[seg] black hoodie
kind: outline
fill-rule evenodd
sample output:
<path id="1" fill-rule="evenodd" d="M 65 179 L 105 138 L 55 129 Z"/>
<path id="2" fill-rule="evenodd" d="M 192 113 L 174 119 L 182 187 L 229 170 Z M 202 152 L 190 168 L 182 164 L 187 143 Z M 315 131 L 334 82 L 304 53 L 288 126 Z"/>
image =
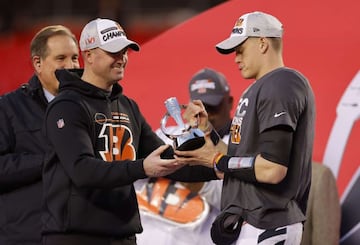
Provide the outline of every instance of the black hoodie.
<path id="1" fill-rule="evenodd" d="M 140 221 L 137 201 L 133 185 L 133 181 L 146 177 L 143 167 L 143 159 L 163 143 L 153 131 L 144 118 L 135 102 L 122 94 L 122 87 L 114 83 L 111 94 L 81 80 L 79 75 L 74 74 L 66 70 L 57 70 L 56 75 L 60 83 L 60 93 L 49 105 L 46 115 L 46 134 L 55 150 L 54 154 L 50 154 L 43 171 L 45 210 L 43 218 L 44 226 L 43 233 L 81 233 L 119 238 L 129 236 L 142 231 Z M 210 169 L 201 168 L 199 173 L 203 173 L 203 178 L 198 178 L 202 175 L 196 174 L 196 179 L 200 181 L 206 179 L 216 179 L 215 173 Z M 186 175 L 191 176 L 189 170 Z"/>

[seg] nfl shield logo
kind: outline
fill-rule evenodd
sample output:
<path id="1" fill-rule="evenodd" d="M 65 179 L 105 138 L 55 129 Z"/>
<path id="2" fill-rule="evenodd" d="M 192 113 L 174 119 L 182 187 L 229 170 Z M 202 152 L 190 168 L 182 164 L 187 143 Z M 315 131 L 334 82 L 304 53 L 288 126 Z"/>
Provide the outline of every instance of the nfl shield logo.
<path id="1" fill-rule="evenodd" d="M 64 121 L 62 118 L 58 120 L 57 123 L 57 127 L 60 129 L 64 127 L 65 125 Z"/>

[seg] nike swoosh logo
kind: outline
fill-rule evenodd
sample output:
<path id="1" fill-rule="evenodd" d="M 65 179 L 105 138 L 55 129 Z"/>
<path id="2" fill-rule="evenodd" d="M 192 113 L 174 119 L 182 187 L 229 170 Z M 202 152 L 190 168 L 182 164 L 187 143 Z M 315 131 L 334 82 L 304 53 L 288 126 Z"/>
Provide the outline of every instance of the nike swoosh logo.
<path id="1" fill-rule="evenodd" d="M 284 112 L 276 113 L 274 115 L 275 119 L 276 118 L 281 116 L 282 115 L 286 114 L 286 112 L 282 111 Z"/>

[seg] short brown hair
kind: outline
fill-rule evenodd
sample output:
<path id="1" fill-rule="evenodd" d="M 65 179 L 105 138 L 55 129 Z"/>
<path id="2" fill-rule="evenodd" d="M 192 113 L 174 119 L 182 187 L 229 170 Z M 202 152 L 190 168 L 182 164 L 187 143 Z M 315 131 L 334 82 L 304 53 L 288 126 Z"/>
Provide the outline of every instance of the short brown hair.
<path id="1" fill-rule="evenodd" d="M 282 38 L 278 37 L 273 37 L 269 38 L 269 39 L 275 51 L 282 52 Z"/>
<path id="2" fill-rule="evenodd" d="M 78 44 L 77 40 L 75 36 L 71 31 L 70 29 L 62 25 L 51 25 L 43 28 L 38 32 L 36 34 L 33 38 L 30 45 L 30 49 L 31 57 L 38 56 L 42 57 L 43 58 L 47 56 L 48 46 L 47 48 L 47 43 L 49 38 L 57 35 L 63 35 L 68 36 L 73 39 L 76 45 L 78 46 Z"/>

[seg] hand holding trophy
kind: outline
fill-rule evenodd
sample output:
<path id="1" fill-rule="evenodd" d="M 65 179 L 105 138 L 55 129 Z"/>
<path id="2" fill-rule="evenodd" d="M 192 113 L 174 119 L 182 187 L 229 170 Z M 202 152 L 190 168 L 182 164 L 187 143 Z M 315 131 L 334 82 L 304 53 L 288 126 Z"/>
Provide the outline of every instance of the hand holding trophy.
<path id="1" fill-rule="evenodd" d="M 185 151 L 192 150 L 199 148 L 204 145 L 205 141 L 204 134 L 201 130 L 196 127 L 186 126 L 182 119 L 181 110 L 185 106 L 180 106 L 178 102 L 176 97 L 170 97 L 164 102 L 166 107 L 167 111 L 162 119 L 160 124 L 162 132 L 169 138 L 174 141 L 174 149 L 179 150 Z M 170 132 L 166 127 L 167 122 L 170 117 L 174 119 L 177 129 L 174 131 Z"/>

